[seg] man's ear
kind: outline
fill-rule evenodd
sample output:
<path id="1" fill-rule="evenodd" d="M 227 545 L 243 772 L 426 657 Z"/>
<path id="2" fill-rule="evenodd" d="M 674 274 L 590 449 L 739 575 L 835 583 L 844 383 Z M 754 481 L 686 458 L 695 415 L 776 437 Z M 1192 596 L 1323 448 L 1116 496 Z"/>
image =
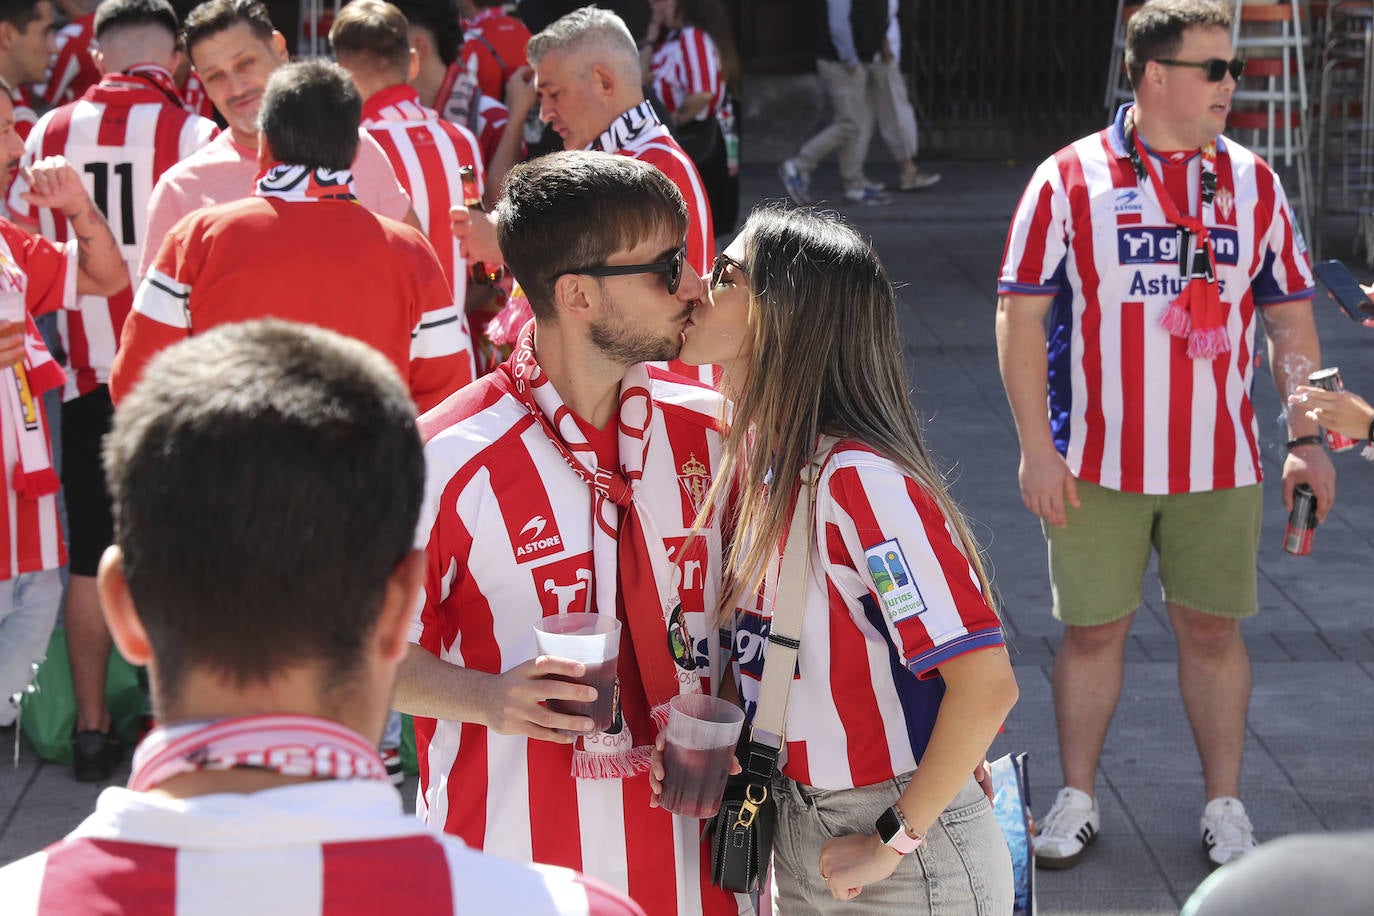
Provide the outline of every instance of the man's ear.
<path id="1" fill-rule="evenodd" d="M 409 32 L 409 41 L 412 53 L 416 60 L 415 65 L 418 69 L 419 61 L 423 60 L 433 53 L 433 44 L 430 38 L 423 30 L 412 28 Z"/>
<path id="2" fill-rule="evenodd" d="M 395 663 L 400 661 L 407 653 L 409 629 L 424 579 L 426 564 L 425 551 L 416 549 L 409 552 L 398 564 L 388 578 L 381 611 L 375 630 L 378 650 L 387 661 Z"/>
<path id="3" fill-rule="evenodd" d="M 556 279 L 554 285 L 554 308 L 560 319 L 565 316 L 574 320 L 587 321 L 593 317 L 600 304 L 600 289 L 594 278 L 578 274 L 564 274 Z"/>
<path id="4" fill-rule="evenodd" d="M 614 97 L 617 85 L 617 79 L 611 69 L 601 64 L 595 64 L 592 68 L 589 78 L 592 89 L 598 95 L 608 99 Z"/>
<path id="5" fill-rule="evenodd" d="M 93 48 L 91 51 L 91 58 L 99 73 L 103 76 L 107 74 L 104 58 L 103 54 L 99 48 Z"/>
<path id="6" fill-rule="evenodd" d="M 286 63 L 289 59 L 289 53 L 286 41 L 281 32 L 274 30 L 269 40 L 269 45 L 274 55 L 280 63 Z"/>
<path id="7" fill-rule="evenodd" d="M 413 45 L 409 52 L 409 64 L 406 79 L 406 83 L 411 83 L 415 80 L 419 73 L 420 65 L 420 55 L 418 50 Z"/>
<path id="8" fill-rule="evenodd" d="M 9 51 L 13 46 L 18 31 L 10 22 L 0 22 L 0 50 Z"/>
<path id="9" fill-rule="evenodd" d="M 146 632 L 133 601 L 122 566 L 122 551 L 118 546 L 112 545 L 103 552 L 97 574 L 97 587 L 102 609 L 111 637 L 125 659 L 135 666 L 145 666 L 152 660 L 152 650 Z"/>

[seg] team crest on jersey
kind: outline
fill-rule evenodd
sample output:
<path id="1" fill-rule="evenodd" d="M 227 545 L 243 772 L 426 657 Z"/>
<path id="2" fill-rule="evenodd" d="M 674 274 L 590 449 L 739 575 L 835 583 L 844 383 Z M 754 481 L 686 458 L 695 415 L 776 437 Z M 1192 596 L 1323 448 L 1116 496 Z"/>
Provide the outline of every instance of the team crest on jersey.
<path id="1" fill-rule="evenodd" d="M 688 460 L 681 465 L 678 477 L 680 483 L 694 509 L 699 513 L 703 506 L 711 485 L 712 478 L 707 467 L 696 458 L 695 453 L 691 453 Z"/>
<path id="2" fill-rule="evenodd" d="M 894 623 L 924 613 L 927 609 L 921 594 L 910 572 L 910 567 L 897 540 L 892 539 L 865 550 L 866 562 L 876 591 L 890 620 Z"/>
<path id="3" fill-rule="evenodd" d="M 1223 220 L 1230 220 L 1234 207 L 1235 199 L 1233 193 L 1227 188 L 1223 187 L 1216 191 L 1214 198 L 1214 203 L 1217 211 Z"/>
<path id="4" fill-rule="evenodd" d="M 522 526 L 515 540 L 514 549 L 515 558 L 518 563 L 526 563 L 563 550 L 561 538 L 556 524 L 553 520 L 542 515 L 534 515 Z"/>

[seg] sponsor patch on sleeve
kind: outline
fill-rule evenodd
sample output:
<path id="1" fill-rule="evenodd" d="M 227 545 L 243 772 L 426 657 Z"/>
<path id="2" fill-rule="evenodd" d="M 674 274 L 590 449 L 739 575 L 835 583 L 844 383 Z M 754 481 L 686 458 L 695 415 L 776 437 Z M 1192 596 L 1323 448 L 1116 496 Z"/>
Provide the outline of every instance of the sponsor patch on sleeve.
<path id="1" fill-rule="evenodd" d="M 910 573 L 910 567 L 897 540 L 892 539 L 867 549 L 865 555 L 868 569 L 876 591 L 890 620 L 894 623 L 922 614 L 927 609 L 920 592 Z"/>

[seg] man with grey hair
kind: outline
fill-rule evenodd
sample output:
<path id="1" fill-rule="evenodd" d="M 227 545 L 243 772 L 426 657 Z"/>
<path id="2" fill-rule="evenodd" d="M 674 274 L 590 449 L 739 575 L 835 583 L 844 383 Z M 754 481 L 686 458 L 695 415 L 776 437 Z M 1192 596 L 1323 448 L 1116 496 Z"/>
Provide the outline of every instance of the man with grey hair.
<path id="1" fill-rule="evenodd" d="M 569 150 L 590 149 L 629 156 L 653 164 L 675 184 L 688 204 L 687 259 L 700 276 L 709 274 L 714 253 L 714 231 L 708 197 L 695 165 L 673 138 L 644 94 L 639 54 L 636 43 L 624 21 L 613 12 L 588 5 L 562 17 L 531 38 L 526 50 L 530 66 L 516 72 L 507 91 L 511 125 L 523 123 L 537 99 L 542 121 L 549 123 Z"/>

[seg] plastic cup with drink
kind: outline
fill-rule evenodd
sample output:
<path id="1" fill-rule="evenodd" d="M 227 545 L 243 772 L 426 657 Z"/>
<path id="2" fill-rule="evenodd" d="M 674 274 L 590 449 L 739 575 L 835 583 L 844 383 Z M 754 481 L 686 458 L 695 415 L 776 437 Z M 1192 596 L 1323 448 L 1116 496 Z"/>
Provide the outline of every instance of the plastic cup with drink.
<path id="1" fill-rule="evenodd" d="M 702 819 L 714 816 L 719 809 L 744 718 L 743 710 L 727 701 L 704 694 L 680 694 L 670 700 L 670 715 L 665 732 L 663 789 L 660 804 L 671 813 Z"/>
<path id="2" fill-rule="evenodd" d="M 581 662 L 587 667 L 584 676 L 577 678 L 553 675 L 553 679 L 591 686 L 598 691 L 594 701 L 547 700 L 549 710 L 568 715 L 588 716 L 593 722 L 593 733 L 604 731 L 611 726 L 614 717 L 616 674 L 621 626 L 614 616 L 591 613 L 569 613 L 544 617 L 534 625 L 535 644 L 541 654 Z M 559 730 L 566 735 L 583 733 Z"/>

